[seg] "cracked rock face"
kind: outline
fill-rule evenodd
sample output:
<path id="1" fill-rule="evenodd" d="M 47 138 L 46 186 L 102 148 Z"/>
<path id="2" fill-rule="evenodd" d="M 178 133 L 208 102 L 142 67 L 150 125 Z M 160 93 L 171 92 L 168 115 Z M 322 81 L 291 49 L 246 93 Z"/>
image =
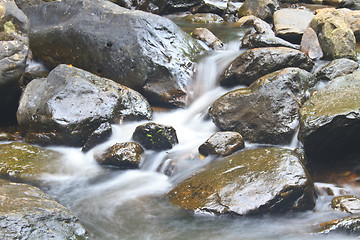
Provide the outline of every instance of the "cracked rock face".
<path id="1" fill-rule="evenodd" d="M 312 209 L 315 205 L 315 194 L 313 185 L 306 171 L 301 163 L 300 156 L 290 150 L 278 148 L 266 148 L 249 150 L 233 154 L 220 160 L 213 161 L 202 170 L 181 183 L 168 193 L 169 200 L 174 204 L 189 210 L 211 212 L 219 214 L 229 214 L 244 215 L 264 213 L 271 213 Z"/>

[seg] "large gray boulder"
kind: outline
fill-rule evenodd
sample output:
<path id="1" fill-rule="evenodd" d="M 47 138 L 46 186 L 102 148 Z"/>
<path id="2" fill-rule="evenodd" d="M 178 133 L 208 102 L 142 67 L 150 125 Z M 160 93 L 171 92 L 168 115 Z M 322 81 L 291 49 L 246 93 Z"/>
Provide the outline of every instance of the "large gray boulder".
<path id="1" fill-rule="evenodd" d="M 230 86 L 240 84 L 249 85 L 259 78 L 265 75 L 284 68 L 291 67 L 296 67 L 311 71 L 315 63 L 311 59 L 301 52 L 297 50 L 285 47 L 267 47 L 265 48 L 260 48 L 250 49 L 246 51 L 239 56 L 232 62 L 221 76 L 219 80 L 221 85 L 226 86 Z"/>
<path id="2" fill-rule="evenodd" d="M 313 162 L 324 161 L 328 162 L 333 160 L 340 162 L 348 155 L 359 153 L 360 119 L 360 101 L 356 100 L 360 98 L 360 71 L 356 71 L 352 74 L 340 77 L 331 81 L 326 87 L 315 94 L 304 104 L 300 110 L 300 131 L 299 135 L 304 145 L 305 152 L 308 159 Z"/>
<path id="3" fill-rule="evenodd" d="M 18 183 L 12 183 L 0 179 L 0 196 L 2 203 L 0 206 L 0 239 L 57 239 L 62 240 L 88 239 L 89 235 L 86 229 L 80 223 L 78 219 L 74 214 L 38 188 L 26 184 Z"/>
<path id="4" fill-rule="evenodd" d="M 20 79 L 25 70 L 26 60 L 28 54 L 29 44 L 28 38 L 29 24 L 28 20 L 24 13 L 19 9 L 13 1 L 1 1 L 0 4 L 0 125 L 10 123 L 16 120 L 16 111 L 21 92 L 20 85 Z"/>
<path id="5" fill-rule="evenodd" d="M 35 79 L 28 84 L 21 98 L 17 116 L 18 122 L 21 128 L 27 131 L 26 140 L 29 142 L 37 143 L 46 145 L 51 144 L 57 144 L 75 146 L 82 146 L 95 129 L 99 127 L 101 123 L 107 122 L 112 123 L 120 123 L 126 120 L 133 120 L 150 119 L 152 115 L 152 111 L 150 106 L 144 97 L 137 92 L 108 79 L 102 78 L 83 70 L 66 65 L 60 65 L 52 70 L 46 79 Z"/>
<path id="6" fill-rule="evenodd" d="M 54 67 L 62 63 L 70 64 L 96 74 L 113 80 L 140 92 L 152 103 L 170 106 L 184 106 L 187 93 L 185 89 L 191 83 L 194 64 L 192 58 L 201 48 L 199 44 L 170 20 L 159 16 L 139 11 L 128 10 L 108 1 L 100 0 L 65 0 L 50 2 L 28 7 L 23 9 L 31 21 L 30 45 L 35 58 L 41 60 L 49 67 Z"/>
<path id="7" fill-rule="evenodd" d="M 301 158 L 293 151 L 286 149 L 274 148 L 248 150 L 233 154 L 220 160 L 213 161 L 200 171 L 178 185 L 167 194 L 172 203 L 186 209 L 198 211 L 210 212 L 220 214 L 227 214 L 246 215 L 264 213 L 276 213 L 290 211 L 299 211 L 312 209 L 315 205 L 315 200 L 316 196 L 311 179 L 301 162 Z"/>
<path id="8" fill-rule="evenodd" d="M 246 141 L 270 144 L 289 144 L 296 130 L 298 117 L 298 109 L 305 100 L 307 90 L 313 86 L 315 82 L 312 74 L 304 70 L 297 68 L 287 68 L 264 76 L 248 87 L 229 92 L 217 99 L 212 105 L 209 111 L 211 117 L 216 126 L 223 131 L 236 131 L 240 133 Z"/>
<path id="9" fill-rule="evenodd" d="M 344 14 L 340 11 L 335 9 L 324 9 L 326 10 L 319 11 L 317 15 L 312 19 L 309 25 L 317 34 L 322 50 L 324 54 L 324 58 L 326 58 L 331 60 L 339 58 L 347 58 L 357 60 L 356 44 L 356 40 L 352 30 L 350 28 L 349 24 L 346 19 Z"/>

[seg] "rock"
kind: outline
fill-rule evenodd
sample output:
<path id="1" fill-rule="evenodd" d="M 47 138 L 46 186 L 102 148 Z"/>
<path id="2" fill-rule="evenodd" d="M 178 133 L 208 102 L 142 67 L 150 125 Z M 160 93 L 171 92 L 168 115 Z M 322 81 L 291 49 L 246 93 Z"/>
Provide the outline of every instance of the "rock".
<path id="1" fill-rule="evenodd" d="M 310 59 L 315 60 L 319 59 L 323 57 L 323 53 L 321 48 L 316 32 L 310 27 L 306 29 L 302 37 L 300 45 L 300 51 L 307 55 Z"/>
<path id="2" fill-rule="evenodd" d="M 239 20 L 238 15 L 238 7 L 232 2 L 227 2 L 227 6 L 225 10 L 224 9 L 223 19 L 227 22 L 235 22 Z"/>
<path id="3" fill-rule="evenodd" d="M 56 160 L 59 160 L 62 155 L 54 151 L 35 146 L 32 146 L 24 143 L 16 142 L 7 144 L 0 144 L 0 173 L 3 178 L 7 178 L 35 183 L 37 183 L 38 179 L 40 178 L 40 174 L 47 171 L 51 171 L 50 164 L 55 165 Z"/>
<path id="4" fill-rule="evenodd" d="M 53 144 L 75 146 L 83 146 L 86 141 L 89 137 L 103 122 L 118 123 L 128 120 L 150 119 L 152 115 L 152 110 L 145 98 L 135 91 L 105 78 L 101 78 L 95 75 L 80 69 L 66 65 L 60 65 L 50 72 L 46 79 L 35 79 L 28 84 L 21 98 L 17 116 L 19 126 L 27 132 L 26 141 L 46 145 Z"/>
<path id="5" fill-rule="evenodd" d="M 24 13 L 20 10 L 12 0 L 0 2 L 0 113 L 0 125 L 6 125 L 16 123 L 16 111 L 18 106 L 18 102 L 21 94 L 20 81 L 19 81 L 25 70 L 25 65 L 29 47 L 28 33 L 29 29 L 29 23 L 27 18 Z"/>
<path id="6" fill-rule="evenodd" d="M 349 216 L 351 217 L 346 217 L 339 219 L 326 222 L 319 225 L 319 233 L 325 234 L 332 233 L 350 233 L 359 235 L 360 233 L 360 217 L 358 216 Z"/>
<path id="7" fill-rule="evenodd" d="M 334 197 L 331 202 L 331 205 L 333 209 L 336 209 L 353 214 L 359 214 L 360 212 L 360 199 L 355 196 L 351 195 L 344 195 L 346 196 L 342 196 Z"/>
<path id="8" fill-rule="evenodd" d="M 358 67 L 358 63 L 352 60 L 345 58 L 340 58 L 342 59 L 338 59 L 334 60 L 327 64 L 318 71 L 315 75 L 318 81 L 322 80 L 327 81 L 329 81 L 341 76 L 345 75 L 350 74 L 355 71 Z"/>
<path id="9" fill-rule="evenodd" d="M 274 27 L 276 36 L 280 37 L 284 39 L 293 43 L 300 43 L 303 34 L 307 28 L 314 15 L 312 12 L 306 9 L 292 9 L 288 8 L 286 9 L 282 9 L 275 11 L 274 16 Z"/>
<path id="10" fill-rule="evenodd" d="M 276 0 L 246 0 L 240 8 L 239 7 L 238 15 L 240 18 L 244 16 L 255 15 L 253 16 L 259 17 L 259 18 L 268 22 L 272 22 L 274 13 L 279 7 L 278 1 Z"/>
<path id="11" fill-rule="evenodd" d="M 345 15 L 345 17 L 350 26 L 350 28 L 353 32 L 357 40 L 360 40 L 360 12 L 359 10 L 355 10 L 351 11 L 351 10 L 344 8 L 340 8 L 342 9 L 338 9 Z"/>
<path id="12" fill-rule="evenodd" d="M 125 8 L 130 9 L 132 9 L 130 8 L 134 5 L 133 0 L 108 0 L 110 1 L 117 4 L 118 5 Z"/>
<path id="13" fill-rule="evenodd" d="M 195 38 L 200 40 L 207 44 L 210 48 L 217 50 L 225 48 L 224 47 L 224 45 L 221 40 L 216 37 L 211 31 L 206 28 L 196 28 L 192 33 L 191 35 Z"/>
<path id="14" fill-rule="evenodd" d="M 358 145 L 360 133 L 360 101 L 355 100 L 360 98 L 359 94 L 360 90 L 360 71 L 356 71 L 352 74 L 334 79 L 324 88 L 312 96 L 302 107 L 300 111 L 300 129 L 299 136 L 304 145 L 305 152 L 308 160 L 314 162 L 327 162 L 336 161 L 341 162 L 349 154 L 359 153 L 359 149 Z"/>
<path id="15" fill-rule="evenodd" d="M 105 166 L 114 167 L 120 169 L 134 169 L 139 168 L 142 153 L 144 152 L 143 148 L 137 143 L 133 142 L 127 142 L 125 143 L 118 143 L 107 149 L 103 155 L 96 157 L 97 162 L 101 165 Z"/>
<path id="16" fill-rule="evenodd" d="M 38 188 L 26 184 L 18 183 L 11 183 L 0 179 L 0 196 L 2 203 L 0 206 L 0 238 L 3 239 L 89 239 L 89 234 L 85 228 L 80 223 L 78 219 L 74 214 Z"/>
<path id="17" fill-rule="evenodd" d="M 254 33 L 256 34 L 249 33 L 251 34 L 246 34 L 242 40 L 242 47 L 249 48 L 271 47 L 286 47 L 294 49 L 299 49 L 299 46 L 286 41 L 282 39 L 275 36 L 275 35 L 260 34 Z"/>
<path id="18" fill-rule="evenodd" d="M 100 125 L 91 135 L 90 135 L 82 149 L 82 152 L 86 152 L 97 145 L 104 142 L 109 139 L 112 133 L 112 128 L 110 123 L 106 122 L 101 124 Z"/>
<path id="19" fill-rule="evenodd" d="M 309 25 L 317 34 L 323 52 L 325 58 L 331 60 L 339 58 L 347 58 L 357 60 L 356 41 L 354 35 L 347 22 L 344 15 L 341 11 L 334 9 L 327 9 L 319 12 L 312 20 Z"/>
<path id="20" fill-rule="evenodd" d="M 237 22 L 233 24 L 234 27 L 251 26 L 254 28 L 255 32 L 255 33 L 262 34 L 270 35 L 274 35 L 274 33 L 272 30 L 271 26 L 266 22 L 255 16 L 249 15 L 251 16 L 245 16 L 240 18 Z"/>
<path id="21" fill-rule="evenodd" d="M 235 131 L 240 133 L 246 141 L 268 144 L 290 144 L 297 127 L 298 113 L 299 108 L 306 97 L 307 90 L 314 85 L 315 81 L 312 75 L 304 70 L 296 68 L 287 68 L 264 76 L 255 82 L 247 88 L 243 88 L 229 92 L 217 99 L 210 108 L 209 113 L 215 125 L 222 131 Z"/>
<path id="22" fill-rule="evenodd" d="M 212 155 L 226 156 L 231 154 L 239 150 L 244 148 L 245 146 L 243 138 L 240 133 L 234 132 L 218 132 L 214 134 L 202 144 L 199 148 L 200 155 L 201 154 L 205 156 Z"/>
<path id="23" fill-rule="evenodd" d="M 266 148 L 249 150 L 236 153 L 222 159 L 211 162 L 200 171 L 178 185 L 168 193 L 168 197 L 172 203 L 183 208 L 196 211 L 211 212 L 219 214 L 227 214 L 244 215 L 268 213 L 276 213 L 290 211 L 299 211 L 312 209 L 315 205 L 315 199 L 316 197 L 312 182 L 307 172 L 304 168 L 298 155 L 291 150 L 278 148 Z"/>
<path id="24" fill-rule="evenodd" d="M 310 71 L 314 67 L 314 62 L 304 54 L 297 50 L 283 47 L 270 47 L 266 48 L 257 48 L 248 50 L 243 53 L 232 62 L 221 76 L 219 80 L 221 85 L 226 86 L 230 86 L 240 84 L 249 85 L 260 77 L 278 70 L 288 67 L 298 67 Z"/>
<path id="25" fill-rule="evenodd" d="M 194 14 L 190 14 L 184 17 L 185 20 L 195 23 L 220 23 L 224 21 L 221 17 L 215 14 L 209 13 L 198 13 Z"/>
<path id="26" fill-rule="evenodd" d="M 76 67 L 89 71 L 102 77 L 108 78 L 142 93 L 152 104 L 181 107 L 185 105 L 186 91 L 186 86 L 192 83 L 192 79 L 194 63 L 192 57 L 202 49 L 199 44 L 170 20 L 162 17 L 140 11 L 130 11 L 110 2 L 102 0 L 63 0 L 35 6 L 24 9 L 30 20 L 32 27 L 30 37 L 34 58 L 42 60 L 46 66 L 52 68 L 62 63 L 71 64 Z"/>
<path id="27" fill-rule="evenodd" d="M 181 0 L 183 1 L 175 0 L 138 0 L 138 4 L 136 8 L 136 9 L 161 15 L 164 15 L 179 12 L 184 12 L 188 11 L 194 7 L 202 4 L 204 2 L 201 0 Z"/>
<path id="28" fill-rule="evenodd" d="M 139 143 L 146 149 L 154 150 L 158 151 L 162 150 L 171 149 L 174 145 L 178 143 L 178 141 L 175 129 L 173 127 L 154 123 L 147 123 L 136 127 L 134 132 L 132 138 Z"/>
<path id="29" fill-rule="evenodd" d="M 190 10 L 192 14 L 193 13 L 212 13 L 221 16 L 223 16 L 228 6 L 226 2 L 220 1 L 206 0 L 202 0 L 204 1 L 201 1 L 200 5 L 195 6 Z"/>

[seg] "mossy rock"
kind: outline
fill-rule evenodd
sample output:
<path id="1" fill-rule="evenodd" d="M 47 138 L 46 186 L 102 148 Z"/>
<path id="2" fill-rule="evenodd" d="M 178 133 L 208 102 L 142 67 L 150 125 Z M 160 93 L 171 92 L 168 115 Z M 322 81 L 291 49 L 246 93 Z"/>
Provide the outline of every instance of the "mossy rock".
<path id="1" fill-rule="evenodd" d="M 53 161 L 61 157 L 61 154 L 54 151 L 35 146 L 29 145 L 24 143 L 16 142 L 0 145 L 0 177 L 34 182 L 39 178 L 39 174 L 43 172 L 52 170 L 50 164 L 55 162 Z"/>

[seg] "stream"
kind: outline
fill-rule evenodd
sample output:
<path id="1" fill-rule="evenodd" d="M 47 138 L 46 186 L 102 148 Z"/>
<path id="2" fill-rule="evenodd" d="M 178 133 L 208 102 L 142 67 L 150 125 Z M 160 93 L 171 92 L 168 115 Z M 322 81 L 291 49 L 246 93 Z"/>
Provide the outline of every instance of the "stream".
<path id="1" fill-rule="evenodd" d="M 228 30 L 226 49 L 205 54 L 199 61 L 192 93 L 189 99 L 189 105 L 184 109 L 154 111 L 152 122 L 174 126 L 176 130 L 179 142 L 172 149 L 161 152 L 145 151 L 140 170 L 126 170 L 122 171 L 102 168 L 96 163 L 94 155 L 99 154 L 105 149 L 116 143 L 131 141 L 131 137 L 136 127 L 146 121 L 113 125 L 113 134 L 109 140 L 86 153 L 82 153 L 80 148 L 56 147 L 50 148 L 64 154 L 61 165 L 54 173 L 43 174 L 47 192 L 61 203 L 73 211 L 79 218 L 82 224 L 99 240 L 130 239 L 154 239 L 158 240 L 167 239 L 215 239 L 228 240 L 239 239 L 243 240 L 264 239 L 356 239 L 356 236 L 341 235 L 317 235 L 312 233 L 315 226 L 320 223 L 349 215 L 332 209 L 328 206 L 333 196 L 329 196 L 323 189 L 330 188 L 337 194 L 350 193 L 358 196 L 360 190 L 357 186 L 338 185 L 323 183 L 315 183 L 319 196 L 314 210 L 300 213 L 291 213 L 284 215 L 267 215 L 252 217 L 233 217 L 191 212 L 179 208 L 169 203 L 164 195 L 178 183 L 214 159 L 210 157 L 202 158 L 198 152 L 198 147 L 217 130 L 207 114 L 208 108 L 218 97 L 230 90 L 217 86 L 216 81 L 218 77 L 228 64 L 242 52 L 238 48 L 238 42 L 232 40 L 245 33 Z M 292 145 L 284 147 L 293 149 L 299 144 L 295 135 Z M 245 143 L 246 149 L 259 147 L 258 145 Z M 218 31 L 225 31 L 222 27 L 218 27 Z"/>

